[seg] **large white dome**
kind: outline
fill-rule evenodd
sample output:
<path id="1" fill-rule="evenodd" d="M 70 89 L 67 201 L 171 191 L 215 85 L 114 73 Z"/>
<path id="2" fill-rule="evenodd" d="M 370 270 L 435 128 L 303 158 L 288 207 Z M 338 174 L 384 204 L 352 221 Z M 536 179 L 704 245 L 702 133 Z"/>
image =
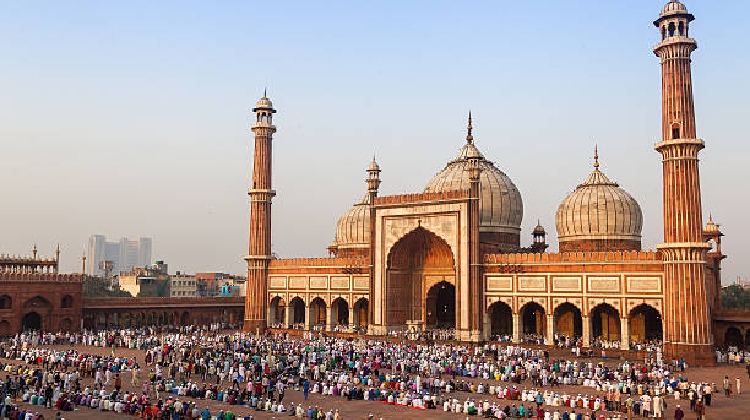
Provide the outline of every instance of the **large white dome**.
<path id="1" fill-rule="evenodd" d="M 335 241 L 339 250 L 369 249 L 370 245 L 370 213 L 369 200 L 367 196 L 344 213 L 338 221 L 337 225 Z"/>
<path id="2" fill-rule="evenodd" d="M 641 209 L 636 200 L 614 182 L 610 181 L 598 168 L 597 161 L 594 171 L 561 202 L 556 213 L 556 225 L 561 251 L 579 250 L 584 251 L 630 249 L 640 249 L 643 218 Z"/>
<path id="3" fill-rule="evenodd" d="M 523 205 L 521 195 L 518 189 L 508 176 L 499 169 L 490 161 L 485 159 L 472 142 L 465 144 L 455 159 L 449 162 L 444 169 L 433 178 L 425 188 L 425 192 L 443 192 L 466 189 L 470 188 L 469 174 L 467 170 L 469 164 L 468 157 L 473 156 L 478 156 L 481 170 L 480 179 L 480 221 L 479 228 L 480 232 L 495 232 L 516 234 L 520 233 L 520 228 L 523 216 Z"/>

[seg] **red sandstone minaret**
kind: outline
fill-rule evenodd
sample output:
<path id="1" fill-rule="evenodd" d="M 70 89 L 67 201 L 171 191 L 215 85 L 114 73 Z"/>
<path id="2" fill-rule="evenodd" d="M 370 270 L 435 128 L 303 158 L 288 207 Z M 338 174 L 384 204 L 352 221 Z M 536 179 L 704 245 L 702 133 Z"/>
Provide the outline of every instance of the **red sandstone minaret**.
<path id="1" fill-rule="evenodd" d="M 469 280 L 470 290 L 461 292 L 470 293 L 469 308 L 462 309 L 470 312 L 469 325 L 461 325 L 457 323 L 460 329 L 468 330 L 468 336 L 464 336 L 464 340 L 478 341 L 488 338 L 482 335 L 483 321 L 481 314 L 482 303 L 484 300 L 480 266 L 479 232 L 480 214 L 479 200 L 480 196 L 480 177 L 482 169 L 480 165 L 481 153 L 473 146 L 472 123 L 472 116 L 469 110 L 466 142 L 473 147 L 468 148 L 466 156 L 469 163 L 467 167 L 470 188 L 469 217 L 469 247 L 468 254 L 470 267 Z"/>
<path id="2" fill-rule="evenodd" d="M 710 246 L 702 238 L 701 192 L 699 179 L 698 152 L 704 148 L 704 142 L 696 136 L 695 119 L 691 75 L 691 54 L 697 47 L 696 41 L 689 37 L 689 25 L 694 19 L 683 4 L 675 0 L 667 4 L 654 24 L 659 30 L 662 41 L 653 48 L 662 65 L 662 139 L 654 148 L 662 155 L 663 169 L 664 242 L 657 247 L 663 253 L 665 278 L 664 348 L 667 357 L 676 358 L 684 357 L 687 361 L 703 365 L 712 364 L 712 332 L 710 306 L 708 302 L 705 272 L 706 253 Z"/>
<path id="3" fill-rule="evenodd" d="M 272 115 L 277 112 L 273 108 L 272 103 L 266 96 L 264 91 L 264 96 L 260 98 L 253 110 L 257 119 L 251 128 L 255 136 L 254 159 L 251 186 L 248 192 L 250 199 L 250 218 L 249 251 L 245 259 L 248 264 L 248 272 L 246 286 L 246 303 L 244 325 L 244 330 L 250 332 L 263 331 L 267 325 L 267 285 L 268 267 L 271 257 L 271 202 L 276 192 L 271 189 L 272 161 L 272 137 L 277 128 L 272 124 Z"/>

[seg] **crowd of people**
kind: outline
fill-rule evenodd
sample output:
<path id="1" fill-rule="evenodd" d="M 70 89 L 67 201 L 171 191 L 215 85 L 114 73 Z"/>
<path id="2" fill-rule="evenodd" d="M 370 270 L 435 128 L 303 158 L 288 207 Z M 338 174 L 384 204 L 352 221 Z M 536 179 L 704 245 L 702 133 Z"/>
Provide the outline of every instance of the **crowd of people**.
<path id="1" fill-rule="evenodd" d="M 0 344 L 0 367 L 6 376 L 2 383 L 1 418 L 13 418 L 25 405 L 50 407 L 63 412 L 80 408 L 136 415 L 151 419 L 205 419 L 214 417 L 224 420 L 247 417 L 255 411 L 269 411 L 295 417 L 338 419 L 341 400 L 359 400 L 423 410 L 433 410 L 498 418 L 528 417 L 546 420 L 621 419 L 628 416 L 659 417 L 668 410 L 681 410 L 680 402 L 699 414 L 715 403 L 714 395 L 720 392 L 717 385 L 690 381 L 686 374 L 684 362 L 661 363 L 652 358 L 642 361 L 610 361 L 580 358 L 580 350 L 553 359 L 548 350 L 528 348 L 504 342 L 481 345 L 444 344 L 338 338 L 310 331 L 299 337 L 282 334 L 257 336 L 223 329 L 216 325 L 165 330 L 160 328 L 122 329 L 79 333 L 42 334 L 31 332 L 14 336 Z M 740 379 L 727 379 L 720 385 L 727 396 L 741 390 Z M 286 390 L 300 391 L 302 400 L 295 404 L 285 400 Z M 325 408 L 307 402 L 310 394 L 324 396 Z M 122 347 L 137 350 L 138 357 L 120 355 Z M 580 349 L 575 340 L 565 338 L 562 345 Z M 222 410 L 212 412 L 209 406 L 221 406 Z M 436 330 L 430 340 L 445 333 Z M 107 351 L 92 351 L 101 346 Z"/>

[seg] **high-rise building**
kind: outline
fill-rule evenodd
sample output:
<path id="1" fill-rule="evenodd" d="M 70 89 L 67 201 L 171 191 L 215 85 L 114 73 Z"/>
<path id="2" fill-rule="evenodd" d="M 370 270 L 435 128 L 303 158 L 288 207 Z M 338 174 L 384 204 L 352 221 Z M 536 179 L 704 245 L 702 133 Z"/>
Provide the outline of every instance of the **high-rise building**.
<path id="1" fill-rule="evenodd" d="M 144 237 L 136 239 L 131 239 L 124 237 L 116 241 L 109 241 L 102 235 L 92 235 L 89 239 L 88 244 L 87 265 L 86 274 L 96 276 L 105 276 L 109 274 L 117 274 L 123 271 L 128 271 L 140 267 L 145 267 L 151 263 L 152 253 L 152 239 Z"/>

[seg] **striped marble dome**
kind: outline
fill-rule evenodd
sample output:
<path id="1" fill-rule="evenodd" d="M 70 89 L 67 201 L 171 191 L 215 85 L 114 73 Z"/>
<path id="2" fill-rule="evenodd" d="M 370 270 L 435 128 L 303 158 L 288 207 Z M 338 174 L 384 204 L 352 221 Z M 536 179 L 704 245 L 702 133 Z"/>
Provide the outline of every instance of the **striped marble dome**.
<path id="1" fill-rule="evenodd" d="M 344 213 L 338 221 L 335 240 L 339 250 L 362 249 L 370 248 L 370 216 L 369 199 L 366 195 L 364 198 Z"/>
<path id="2" fill-rule="evenodd" d="M 518 189 L 508 176 L 495 166 L 492 162 L 485 159 L 472 142 L 467 142 L 462 148 L 456 158 L 448 163 L 445 168 L 432 179 L 425 188 L 424 192 L 444 192 L 471 188 L 468 174 L 469 157 L 478 157 L 481 170 L 480 177 L 480 199 L 479 204 L 480 218 L 479 231 L 484 232 L 519 233 L 523 215 L 523 205 L 521 195 Z"/>
<path id="3" fill-rule="evenodd" d="M 595 156 L 595 169 L 582 184 L 578 185 L 574 191 L 565 198 L 559 206 L 556 215 L 556 227 L 562 251 L 564 242 L 597 240 L 602 241 L 611 241 L 612 245 L 619 241 L 634 244 L 634 248 L 640 248 L 641 232 L 643 219 L 641 209 L 636 200 L 614 182 L 610 181 L 598 168 L 598 157 Z"/>

